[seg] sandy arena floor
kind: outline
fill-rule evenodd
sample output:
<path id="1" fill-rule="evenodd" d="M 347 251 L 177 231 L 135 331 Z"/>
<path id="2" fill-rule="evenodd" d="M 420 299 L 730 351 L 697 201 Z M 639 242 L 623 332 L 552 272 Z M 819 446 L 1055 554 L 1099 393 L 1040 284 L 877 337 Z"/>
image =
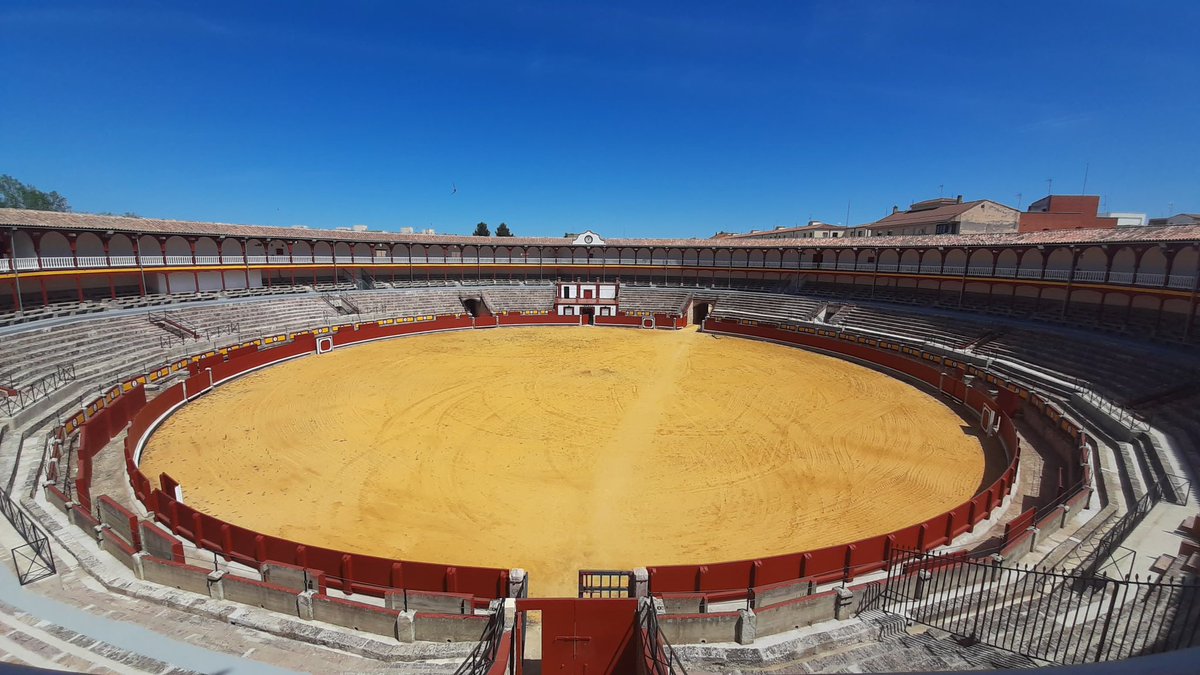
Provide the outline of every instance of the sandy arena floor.
<path id="1" fill-rule="evenodd" d="M 953 411 L 918 389 L 864 367 L 794 348 L 686 331 L 543 327 L 454 332 L 377 342 L 278 365 L 228 384 L 181 409 L 151 438 L 142 466 L 148 477 L 165 471 L 181 482 L 186 502 L 226 521 L 303 542 L 385 556 L 451 564 L 526 568 L 533 596 L 574 596 L 578 568 L 610 569 L 743 559 L 817 548 L 880 534 L 926 519 L 967 500 L 979 486 L 985 467 L 982 445 Z"/>

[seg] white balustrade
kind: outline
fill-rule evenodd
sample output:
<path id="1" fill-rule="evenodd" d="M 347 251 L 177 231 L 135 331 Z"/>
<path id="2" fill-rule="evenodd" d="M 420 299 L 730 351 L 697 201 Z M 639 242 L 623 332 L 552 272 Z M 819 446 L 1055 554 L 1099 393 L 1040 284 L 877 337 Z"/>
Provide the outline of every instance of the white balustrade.
<path id="1" fill-rule="evenodd" d="M 40 260 L 42 269 L 69 269 L 75 267 L 73 258 L 69 257 L 42 257 Z"/>
<path id="2" fill-rule="evenodd" d="M 1065 280 L 1182 289 L 1191 289 L 1196 283 L 1193 275 L 1166 275 L 1158 273 L 1093 270 L 1071 270 L 1029 268 L 947 265 L 939 267 L 931 265 L 856 263 L 805 261 L 735 260 L 617 257 L 610 259 L 590 259 L 591 264 L 647 266 L 694 266 L 724 268 L 759 268 L 809 270 L 813 269 L 865 272 L 892 272 L 954 276 L 990 276 L 1006 278 Z M 472 265 L 494 264 L 557 265 L 588 264 L 587 260 L 556 256 L 539 257 L 467 256 L 335 256 L 266 255 L 179 256 L 141 255 L 141 266 L 235 265 L 343 264 L 421 264 L 426 263 Z M 17 271 L 138 266 L 138 257 L 130 255 L 104 256 L 49 256 L 37 258 L 0 259 L 0 272 L 11 272 L 14 266 Z"/>
<path id="3" fill-rule="evenodd" d="M 1188 275 L 1171 275 L 1169 278 L 1168 286 L 1172 288 L 1185 289 L 1189 289 L 1193 287 L 1195 283 L 1195 277 Z"/>

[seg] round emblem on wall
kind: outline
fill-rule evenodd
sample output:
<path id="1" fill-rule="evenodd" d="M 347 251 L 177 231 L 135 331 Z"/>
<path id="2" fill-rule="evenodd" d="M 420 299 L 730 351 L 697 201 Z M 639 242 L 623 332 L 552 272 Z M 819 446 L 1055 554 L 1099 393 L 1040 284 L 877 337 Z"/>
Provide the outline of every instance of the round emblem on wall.
<path id="1" fill-rule="evenodd" d="M 591 235 L 585 235 L 584 239 L 584 243 L 590 244 L 593 243 L 593 236 Z"/>

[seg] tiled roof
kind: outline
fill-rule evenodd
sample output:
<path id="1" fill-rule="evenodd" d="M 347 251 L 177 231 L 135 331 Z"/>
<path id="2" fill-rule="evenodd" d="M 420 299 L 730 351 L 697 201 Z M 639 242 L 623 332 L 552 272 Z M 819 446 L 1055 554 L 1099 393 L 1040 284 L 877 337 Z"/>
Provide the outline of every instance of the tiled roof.
<path id="1" fill-rule="evenodd" d="M 720 238 L 725 239 L 737 239 L 752 238 L 767 239 L 777 235 L 796 232 L 814 231 L 847 230 L 852 229 L 841 226 L 820 223 L 801 226 L 776 228 L 771 230 L 754 231 L 746 233 L 730 234 Z"/>
<path id="2" fill-rule="evenodd" d="M 873 226 L 932 224 L 948 222 L 980 204 L 987 203 L 997 204 L 988 200 L 979 200 L 969 202 L 955 203 L 924 210 L 893 213 L 874 223 Z M 998 204 L 996 205 L 1008 209 L 1012 208 Z"/>
<path id="3" fill-rule="evenodd" d="M 72 230 L 110 231 L 135 234 L 221 236 L 287 240 L 292 239 L 394 244 L 407 243 L 509 246 L 570 246 L 571 239 L 522 237 L 507 238 L 367 232 L 246 225 L 107 216 L 14 209 L 0 209 L 0 226 Z M 988 247 L 1139 242 L 1200 242 L 1200 225 L 1174 226 L 960 235 L 931 235 L 876 237 L 848 237 L 821 239 L 606 239 L 608 247 L 779 248 L 852 248 L 984 246 Z"/>

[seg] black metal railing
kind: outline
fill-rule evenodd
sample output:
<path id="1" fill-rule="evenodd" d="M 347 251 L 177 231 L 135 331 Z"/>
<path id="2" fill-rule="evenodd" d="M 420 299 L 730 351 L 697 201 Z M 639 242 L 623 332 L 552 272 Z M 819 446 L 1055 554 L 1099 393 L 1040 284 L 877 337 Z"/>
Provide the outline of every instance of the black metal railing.
<path id="1" fill-rule="evenodd" d="M 1008 567 L 995 563 L 899 549 L 893 553 L 887 579 L 876 604 L 886 612 L 959 636 L 969 643 L 981 643 L 1049 663 L 1074 664 L 1109 661 L 1200 645 L 1200 582 L 1171 580 L 1161 581 L 1070 574 L 1031 567 Z"/>
<path id="2" fill-rule="evenodd" d="M 641 655 L 646 675 L 686 675 L 687 671 L 666 638 L 659 625 L 653 600 L 649 598 L 642 598 L 639 603 L 638 614 L 638 631 L 640 638 Z"/>
<path id="3" fill-rule="evenodd" d="M 54 393 L 63 384 L 76 379 L 76 370 L 74 364 L 57 364 L 53 371 L 42 376 L 28 384 L 19 386 L 10 383 L 2 388 L 6 391 L 0 397 L 0 409 L 7 415 L 12 415 L 25 407 Z"/>
<path id="4" fill-rule="evenodd" d="M 20 584 L 24 585 L 53 575 L 56 571 L 48 535 L 11 499 L 7 491 L 0 489 L 0 510 L 26 544 L 10 549 Z"/>
<path id="5" fill-rule="evenodd" d="M 579 570 L 578 575 L 578 598 L 627 598 L 634 597 L 634 576 L 632 571 L 610 570 Z"/>
<path id="6" fill-rule="evenodd" d="M 1147 492 L 1136 501 L 1131 509 L 1118 519 L 1114 525 L 1100 537 L 1093 552 L 1078 566 L 1072 571 L 1075 575 L 1095 575 L 1133 531 L 1164 497 L 1164 488 L 1162 483 L 1156 481 L 1149 484 Z"/>
<path id="7" fill-rule="evenodd" d="M 485 675 L 495 664 L 498 653 L 506 634 L 505 627 L 504 608 L 502 604 L 497 603 L 494 607 L 488 622 L 479 641 L 464 661 L 455 672 L 455 675 Z M 509 663 L 511 673 L 514 661 L 511 657 Z"/>

